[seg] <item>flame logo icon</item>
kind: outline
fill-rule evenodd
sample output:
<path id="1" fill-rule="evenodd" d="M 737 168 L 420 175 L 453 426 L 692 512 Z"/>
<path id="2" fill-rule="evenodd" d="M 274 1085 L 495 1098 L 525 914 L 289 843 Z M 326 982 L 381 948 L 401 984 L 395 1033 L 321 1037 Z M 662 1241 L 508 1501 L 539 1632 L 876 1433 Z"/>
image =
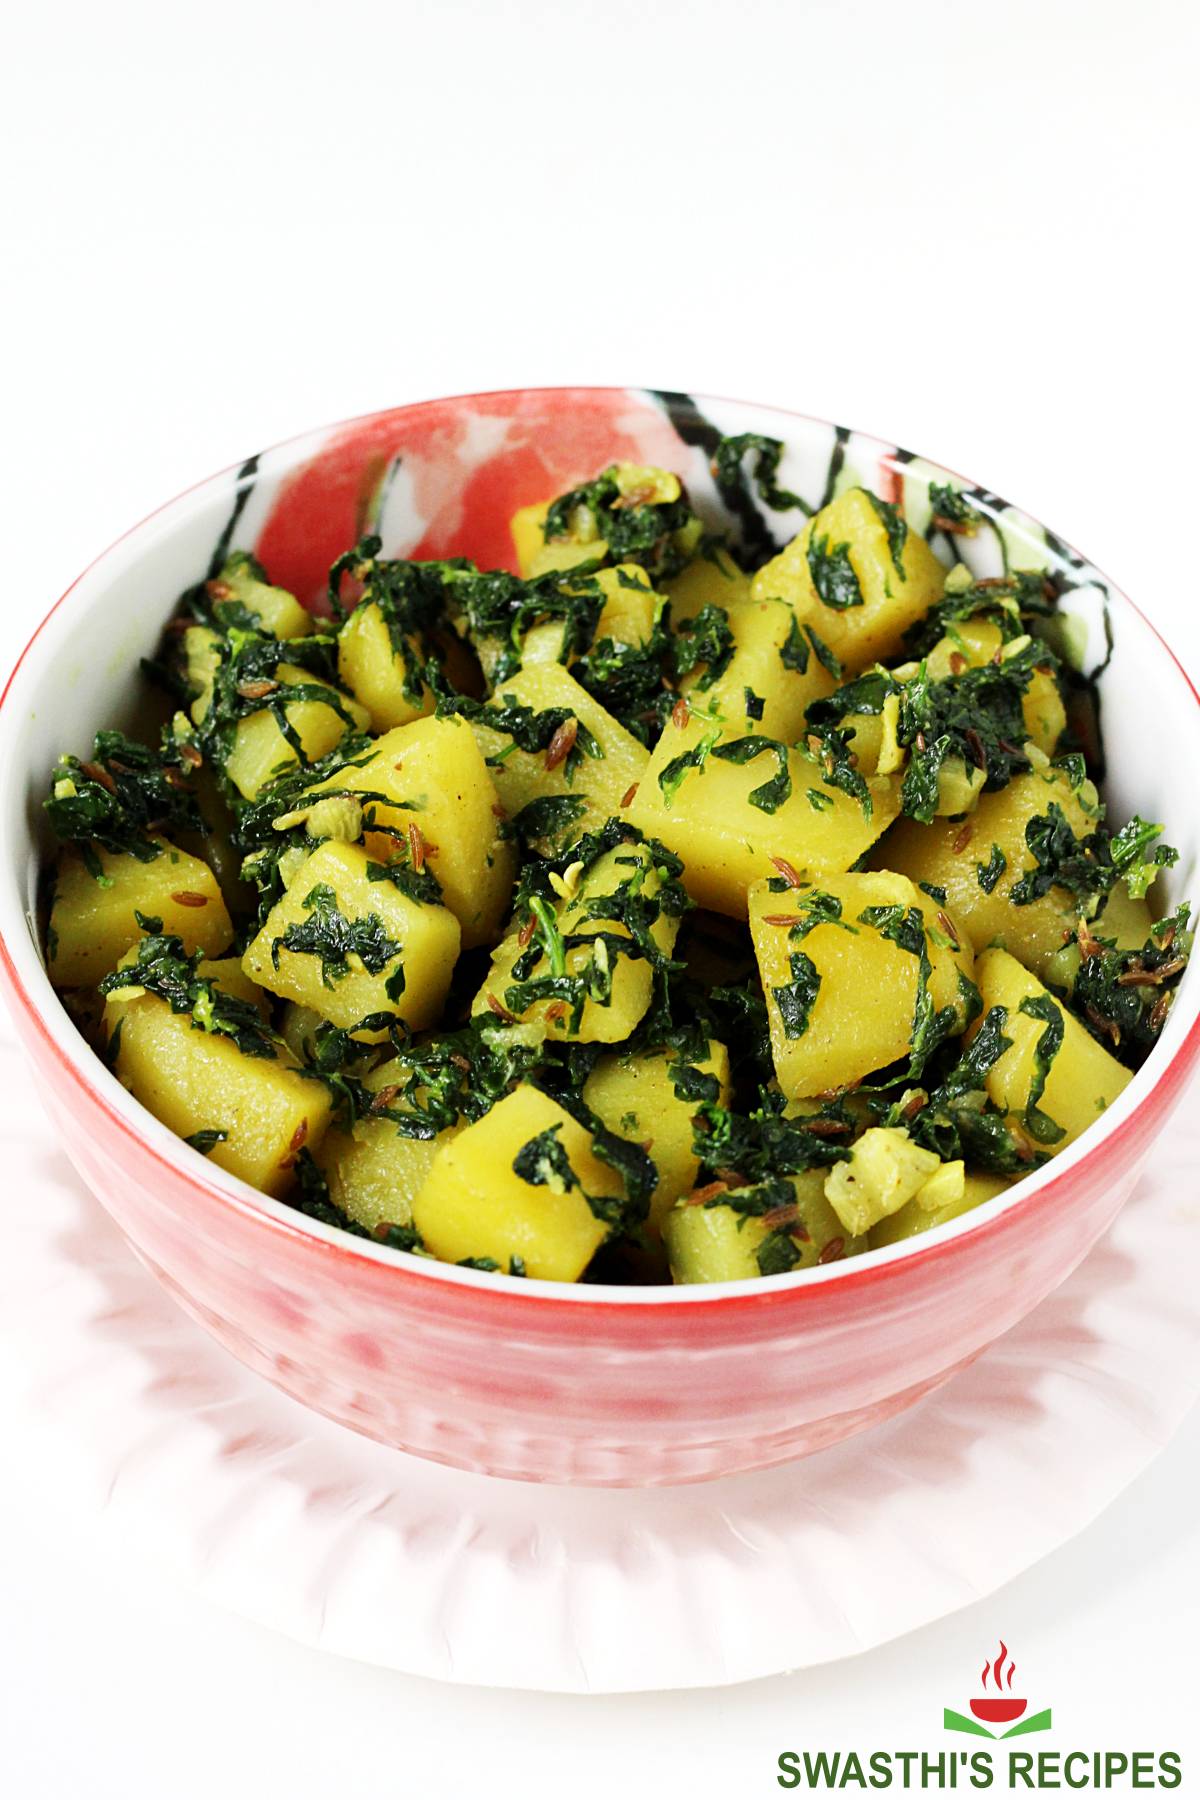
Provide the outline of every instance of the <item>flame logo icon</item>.
<path id="1" fill-rule="evenodd" d="M 1009 1656 L 1006 1644 L 1001 1639 L 995 1661 L 985 1663 L 981 1678 L 981 1687 L 986 1690 L 990 1678 L 996 1693 L 990 1696 L 985 1692 L 982 1697 L 970 1700 L 971 1713 L 978 1719 L 991 1724 L 1008 1724 L 1020 1718 L 1026 1710 L 1027 1700 L 1013 1696 L 1011 1692 L 1016 1665 Z"/>
<path id="2" fill-rule="evenodd" d="M 945 1708 L 943 1716 L 945 1729 L 990 1738 L 1008 1738 L 1052 1729 L 1052 1715 L 1049 1707 L 1027 1717 L 1027 1700 L 1012 1693 L 1016 1667 L 1005 1642 L 1001 1640 L 995 1658 L 985 1662 L 980 1678 L 981 1695 L 969 1701 L 970 1716 Z"/>

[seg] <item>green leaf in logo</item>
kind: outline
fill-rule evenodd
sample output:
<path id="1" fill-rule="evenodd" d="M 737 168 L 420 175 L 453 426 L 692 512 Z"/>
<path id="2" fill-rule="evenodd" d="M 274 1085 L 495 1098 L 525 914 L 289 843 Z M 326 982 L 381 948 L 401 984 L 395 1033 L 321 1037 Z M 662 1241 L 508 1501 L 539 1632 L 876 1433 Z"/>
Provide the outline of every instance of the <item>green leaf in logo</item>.
<path id="1" fill-rule="evenodd" d="M 974 1719 L 948 1708 L 944 1710 L 944 1728 L 981 1736 L 993 1740 L 996 1735 Z"/>

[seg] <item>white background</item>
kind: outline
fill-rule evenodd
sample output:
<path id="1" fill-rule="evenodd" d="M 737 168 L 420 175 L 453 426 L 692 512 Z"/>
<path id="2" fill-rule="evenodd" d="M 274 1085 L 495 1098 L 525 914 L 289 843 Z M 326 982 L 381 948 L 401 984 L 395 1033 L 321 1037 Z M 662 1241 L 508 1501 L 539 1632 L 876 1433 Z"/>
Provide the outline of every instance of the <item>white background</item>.
<path id="1" fill-rule="evenodd" d="M 647 383 L 775 401 L 870 429 L 967 471 L 1050 523 L 1129 590 L 1196 670 L 1200 665 L 1193 538 L 1197 10 L 1184 0 L 1044 0 L 637 4 L 304 3 L 57 4 L 11 24 L 0 81 L 5 330 L 0 482 L 4 517 L 3 665 L 69 579 L 121 529 L 193 479 L 308 425 L 425 395 L 533 382 Z M 1076 1745 L 1200 1748 L 1189 1637 L 1200 1580 L 1200 1422 L 1194 1420 L 1151 1472 L 1078 1541 L 991 1601 L 858 1662 L 721 1694 L 577 1702 L 442 1688 L 328 1660 L 212 1610 L 131 1564 L 100 1561 L 72 1533 L 69 1495 L 47 1503 L 0 1418 L 0 1791 L 14 1796 L 375 1795 L 773 1794 L 776 1751 L 800 1743 L 933 1746 L 935 1722 L 1002 1631 Z"/>

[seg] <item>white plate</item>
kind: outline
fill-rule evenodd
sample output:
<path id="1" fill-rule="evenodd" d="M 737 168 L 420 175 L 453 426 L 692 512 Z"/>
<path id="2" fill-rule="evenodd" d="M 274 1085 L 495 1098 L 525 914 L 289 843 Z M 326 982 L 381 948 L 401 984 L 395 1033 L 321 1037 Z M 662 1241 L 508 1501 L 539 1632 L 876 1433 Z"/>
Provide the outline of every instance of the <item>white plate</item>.
<path id="1" fill-rule="evenodd" d="M 8 1201 L 0 1266 L 0 1391 L 8 1417 L 6 1461 L 50 1482 L 76 1530 L 92 1523 L 226 1607 L 329 1651 L 424 1676 L 477 1684 L 557 1691 L 608 1692 L 721 1685 L 848 1656 L 935 1620 L 997 1588 L 1079 1532 L 1153 1459 L 1199 1394 L 1200 1207 L 1194 1180 L 1200 1125 L 1186 1104 L 1114 1230 L 1064 1288 L 948 1386 L 896 1421 L 796 1465 L 688 1488 L 639 1492 L 545 1488 L 464 1474 L 389 1451 L 315 1415 L 250 1375 L 183 1315 L 136 1261 L 55 1146 L 6 1021 L 0 1031 L 0 1131 Z"/>

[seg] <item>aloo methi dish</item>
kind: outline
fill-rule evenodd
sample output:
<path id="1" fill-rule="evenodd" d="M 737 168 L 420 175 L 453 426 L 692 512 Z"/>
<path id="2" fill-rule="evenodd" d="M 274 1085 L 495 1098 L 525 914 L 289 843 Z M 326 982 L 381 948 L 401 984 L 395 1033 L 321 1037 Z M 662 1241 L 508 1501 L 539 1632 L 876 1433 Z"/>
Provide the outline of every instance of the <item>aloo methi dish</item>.
<path id="1" fill-rule="evenodd" d="M 512 519 L 516 572 L 385 557 L 368 537 L 330 570 L 327 614 L 309 612 L 239 552 L 181 600 L 147 676 L 140 733 L 112 729 L 53 768 L 46 808 L 59 847 L 45 884 L 45 965 L 73 1016 L 125 1088 L 202 1156 L 301 1213 L 412 1255 L 553 1282 L 712 1282 L 777 1276 L 893 1245 L 987 1203 L 1085 1134 L 1120 1094 L 1161 1033 L 1191 946 L 1188 909 L 1156 906 L 1155 877 L 1175 858 L 1153 823 L 1109 820 L 1097 786 L 1099 745 L 1053 579 L 1018 567 L 984 580 L 944 553 L 979 529 L 975 508 L 951 487 L 931 488 L 927 531 L 867 487 L 845 486 L 764 560 L 705 530 L 679 478 L 663 469 L 617 464 Z M 717 456 L 771 507 L 801 507 L 777 485 L 780 445 L 737 439 Z"/>

